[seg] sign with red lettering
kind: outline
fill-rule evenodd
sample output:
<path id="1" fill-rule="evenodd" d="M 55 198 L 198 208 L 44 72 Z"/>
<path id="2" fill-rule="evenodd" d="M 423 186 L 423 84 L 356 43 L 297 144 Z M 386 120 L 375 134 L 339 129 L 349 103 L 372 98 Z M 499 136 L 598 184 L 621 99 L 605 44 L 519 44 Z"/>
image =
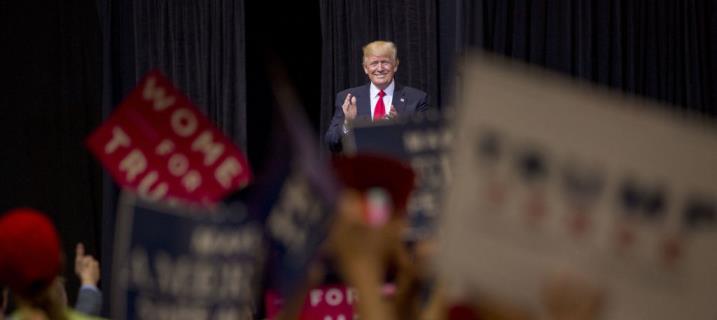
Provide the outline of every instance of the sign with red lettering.
<path id="1" fill-rule="evenodd" d="M 154 200 L 180 200 L 196 203 L 213 203 L 228 193 L 249 183 L 252 177 L 247 161 L 239 149 L 202 114 L 190 100 L 156 70 L 147 75 L 104 123 L 87 140 L 88 147 L 121 186 L 133 190 L 143 197 Z"/>

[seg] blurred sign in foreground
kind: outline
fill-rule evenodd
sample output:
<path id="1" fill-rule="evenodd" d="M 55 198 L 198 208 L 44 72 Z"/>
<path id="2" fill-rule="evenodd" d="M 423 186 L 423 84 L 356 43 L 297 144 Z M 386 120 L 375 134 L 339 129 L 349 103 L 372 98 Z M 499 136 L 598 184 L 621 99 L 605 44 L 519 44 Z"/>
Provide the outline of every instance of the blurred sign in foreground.
<path id="1" fill-rule="evenodd" d="M 604 294 L 601 316 L 605 319 L 717 319 L 717 216 L 717 129 L 702 121 L 671 114 L 664 107 L 650 105 L 645 101 L 573 83 L 551 74 L 546 74 L 494 58 L 483 57 L 467 63 L 464 104 L 457 114 L 457 129 L 453 147 L 454 181 L 449 192 L 438 261 L 449 285 L 459 291 L 494 294 L 542 314 L 541 289 L 550 285 L 548 279 L 561 274 L 573 274 Z"/>
<path id="2" fill-rule="evenodd" d="M 213 203 L 230 192 L 249 183 L 251 179 L 251 172 L 245 157 L 237 147 L 224 135 L 180 92 L 159 72 L 155 71 L 148 74 L 102 125 L 92 133 L 87 142 L 89 148 L 109 172 L 118 184 L 135 192 L 144 197 L 155 200 L 169 200 L 176 199 L 196 203 Z"/>
<path id="3" fill-rule="evenodd" d="M 417 182 L 408 204 L 409 225 L 407 236 L 410 240 L 418 240 L 432 237 L 435 231 L 435 225 L 440 215 L 444 187 L 448 182 L 450 175 L 450 166 L 448 160 L 448 148 L 451 144 L 452 136 L 451 132 L 446 124 L 448 120 L 440 113 L 419 113 L 411 117 L 399 118 L 395 121 L 384 121 L 376 123 L 368 122 L 356 122 L 350 134 L 344 142 L 347 153 L 357 152 L 382 154 L 394 157 L 404 162 L 412 167 L 417 176 Z"/>
<path id="4" fill-rule="evenodd" d="M 300 102 L 282 71 L 275 69 L 273 75 L 273 85 L 277 100 L 276 117 L 273 125 L 272 148 L 267 166 L 269 170 L 254 186 L 255 193 L 249 202 L 250 210 L 253 215 L 264 218 L 267 237 L 271 242 L 270 280 L 284 298 L 291 296 L 303 287 L 310 266 L 319 254 L 319 250 L 328 233 L 332 221 L 334 209 L 341 191 L 341 186 L 336 180 L 327 160 L 320 157 L 318 141 L 305 116 Z"/>
<path id="5" fill-rule="evenodd" d="M 249 220 L 247 212 L 239 207 L 210 214 L 190 209 L 171 208 L 138 200 L 136 196 L 124 193 L 121 200 L 116 234 L 112 300 L 112 319 L 251 319 L 256 309 L 263 263 L 266 249 L 261 224 Z"/>
<path id="6" fill-rule="evenodd" d="M 298 318 L 300 320 L 310 320 L 314 319 L 329 320 L 352 320 L 358 317 L 355 313 L 354 308 L 357 298 L 356 290 L 339 284 L 332 284 L 330 285 L 323 285 L 309 290 L 306 297 Z M 283 304 L 283 300 L 280 294 L 274 291 L 268 291 L 265 298 L 266 315 L 268 319 L 276 319 L 280 312 Z"/>

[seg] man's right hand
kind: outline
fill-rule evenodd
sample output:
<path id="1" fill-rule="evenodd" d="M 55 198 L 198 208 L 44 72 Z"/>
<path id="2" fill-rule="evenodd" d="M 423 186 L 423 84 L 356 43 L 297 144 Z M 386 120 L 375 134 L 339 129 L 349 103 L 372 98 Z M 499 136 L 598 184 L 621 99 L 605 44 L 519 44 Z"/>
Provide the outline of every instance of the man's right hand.
<path id="1" fill-rule="evenodd" d="M 353 121 L 356 117 L 357 113 L 356 98 L 350 93 L 348 93 L 346 97 L 342 106 L 342 108 L 345 118 L 345 123 Z"/>

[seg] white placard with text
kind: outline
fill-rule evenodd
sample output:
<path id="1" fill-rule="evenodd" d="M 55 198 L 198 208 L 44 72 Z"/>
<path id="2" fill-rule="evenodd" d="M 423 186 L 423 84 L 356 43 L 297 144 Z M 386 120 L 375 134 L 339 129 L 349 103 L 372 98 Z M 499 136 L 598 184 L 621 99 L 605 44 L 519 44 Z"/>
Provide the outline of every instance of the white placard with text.
<path id="1" fill-rule="evenodd" d="M 466 63 L 463 105 L 457 112 L 453 156 L 454 180 L 448 189 L 445 217 L 440 230 L 441 247 L 438 262 L 449 286 L 461 286 L 463 292 L 489 292 L 529 308 L 540 308 L 540 290 L 548 277 L 561 272 L 573 273 L 588 280 L 605 294 L 602 319 L 717 319 L 717 209 L 717 126 L 704 120 L 670 113 L 668 108 L 593 87 L 492 57 L 478 57 Z"/>

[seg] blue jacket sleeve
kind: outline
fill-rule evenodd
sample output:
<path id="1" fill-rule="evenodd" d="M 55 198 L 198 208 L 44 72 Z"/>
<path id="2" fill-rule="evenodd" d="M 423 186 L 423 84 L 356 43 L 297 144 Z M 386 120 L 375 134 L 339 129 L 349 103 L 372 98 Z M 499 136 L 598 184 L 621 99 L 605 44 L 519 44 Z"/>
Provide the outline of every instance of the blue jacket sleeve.
<path id="1" fill-rule="evenodd" d="M 89 286 L 82 286 L 80 289 L 75 307 L 75 311 L 88 315 L 95 316 L 99 316 L 102 308 L 102 293 L 98 288 Z"/>
<path id="2" fill-rule="evenodd" d="M 336 95 L 334 113 L 330 125 L 325 135 L 325 141 L 331 151 L 337 153 L 342 151 L 343 126 L 344 120 L 344 114 L 342 108 L 342 103 L 346 96 L 348 92 L 346 91 L 342 91 Z"/>

